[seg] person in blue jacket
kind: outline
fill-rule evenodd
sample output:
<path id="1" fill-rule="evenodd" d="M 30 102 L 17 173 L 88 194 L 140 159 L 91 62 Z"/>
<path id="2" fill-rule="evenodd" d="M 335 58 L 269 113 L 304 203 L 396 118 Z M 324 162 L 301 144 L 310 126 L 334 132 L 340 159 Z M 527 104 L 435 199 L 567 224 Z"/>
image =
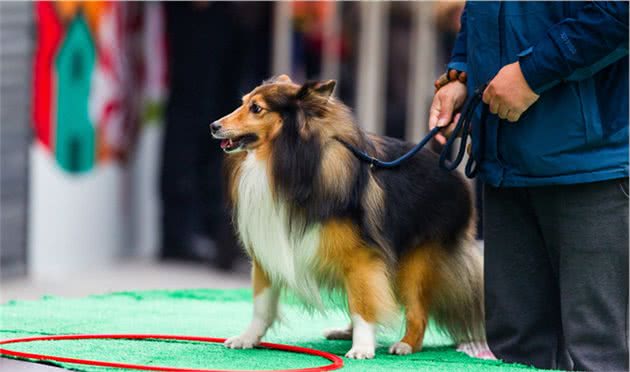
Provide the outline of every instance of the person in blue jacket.
<path id="1" fill-rule="evenodd" d="M 466 74 L 467 80 L 452 78 L 437 91 L 430 110 L 429 126 L 452 127 L 466 98 L 474 89 L 488 82 L 482 97 L 491 114 L 482 122 L 479 108 L 474 121 L 472 154 L 479 166 L 479 176 L 484 184 L 484 205 L 486 333 L 490 349 L 499 359 L 547 368 L 605 371 L 628 370 L 628 99 L 628 2 L 467 2 L 461 18 L 461 26 L 448 67 L 451 77 Z M 439 135 L 436 140 L 443 143 L 446 137 Z"/>

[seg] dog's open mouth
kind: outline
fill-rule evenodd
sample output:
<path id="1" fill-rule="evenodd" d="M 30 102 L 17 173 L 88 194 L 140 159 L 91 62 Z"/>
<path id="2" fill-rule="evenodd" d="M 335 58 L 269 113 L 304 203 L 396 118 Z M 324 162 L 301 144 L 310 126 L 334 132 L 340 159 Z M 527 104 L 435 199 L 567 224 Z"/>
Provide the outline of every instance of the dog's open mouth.
<path id="1" fill-rule="evenodd" d="M 239 150 L 244 149 L 247 145 L 256 141 L 258 137 L 254 134 L 248 134 L 232 138 L 225 138 L 221 139 L 220 146 L 226 153 L 233 152 Z"/>

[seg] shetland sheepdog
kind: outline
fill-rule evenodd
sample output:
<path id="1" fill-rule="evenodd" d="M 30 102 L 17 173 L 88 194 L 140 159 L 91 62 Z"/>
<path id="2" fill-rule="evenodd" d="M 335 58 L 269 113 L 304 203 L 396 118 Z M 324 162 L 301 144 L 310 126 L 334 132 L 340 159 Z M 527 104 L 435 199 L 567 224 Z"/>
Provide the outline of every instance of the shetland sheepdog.
<path id="1" fill-rule="evenodd" d="M 475 225 L 471 192 L 462 175 L 441 170 L 438 166 L 438 155 L 425 149 L 396 169 L 372 168 L 357 158 L 345 145 L 350 144 L 377 158 L 391 160 L 408 151 L 413 145 L 396 139 L 364 133 L 355 121 L 349 108 L 333 96 L 334 81 L 308 82 L 299 86 L 284 74 L 265 82 L 243 97 L 240 108 L 210 125 L 212 134 L 226 153 L 226 177 L 234 220 L 240 241 L 252 261 L 254 315 L 249 327 L 241 335 L 226 340 L 225 345 L 231 348 L 250 348 L 258 344 L 276 318 L 280 291 L 287 288 L 311 308 L 322 309 L 320 292 L 340 290 L 346 299 L 351 322 L 347 328 L 324 332 L 328 339 L 352 339 L 352 347 L 345 356 L 358 359 L 374 358 L 377 328 L 397 318 L 404 307 L 406 330 L 403 338 L 389 348 L 390 354 L 405 355 L 421 349 L 429 316 L 458 343 L 484 341 L 482 258 L 471 240 Z"/>

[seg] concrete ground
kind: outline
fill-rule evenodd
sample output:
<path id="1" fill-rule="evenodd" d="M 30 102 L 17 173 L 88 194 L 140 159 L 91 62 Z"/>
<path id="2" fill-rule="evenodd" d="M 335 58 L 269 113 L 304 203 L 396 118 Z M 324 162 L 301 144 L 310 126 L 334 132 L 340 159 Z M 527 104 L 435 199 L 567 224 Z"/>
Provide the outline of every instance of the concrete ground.
<path id="1" fill-rule="evenodd" d="M 240 288 L 249 286 L 248 268 L 244 266 L 238 268 L 233 272 L 228 273 L 212 269 L 206 265 L 176 262 L 160 263 L 148 261 L 128 260 L 111 267 L 86 270 L 70 273 L 66 276 L 42 279 L 22 278 L 3 280 L 0 284 L 0 304 L 13 299 L 28 300 L 37 299 L 44 295 L 50 295 L 68 297 L 82 297 L 86 295 L 126 290 L 171 289 L 200 288 Z M 36 364 L 16 361 L 0 358 L 0 371 L 31 372 L 59 371 L 58 368 Z"/>

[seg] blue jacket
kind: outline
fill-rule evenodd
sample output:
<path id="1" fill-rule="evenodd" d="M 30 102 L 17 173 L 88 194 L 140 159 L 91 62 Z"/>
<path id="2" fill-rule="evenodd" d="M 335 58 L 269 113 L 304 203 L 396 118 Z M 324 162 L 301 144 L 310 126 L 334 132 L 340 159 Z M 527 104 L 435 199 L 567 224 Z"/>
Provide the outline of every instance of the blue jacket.
<path id="1" fill-rule="evenodd" d="M 476 113 L 476 121 L 473 127 L 473 154 L 480 162 L 480 178 L 493 186 L 529 186 L 591 182 L 628 176 L 628 67 L 628 2 L 472 2 L 468 1 L 462 16 L 462 23 L 448 67 L 467 71 L 469 94 L 478 86 L 492 79 L 502 66 L 519 61 L 524 76 L 530 86 L 541 97 L 522 116 L 516 124 L 501 120 L 495 115 L 490 115 L 484 124 L 479 123 L 480 109 Z"/>

